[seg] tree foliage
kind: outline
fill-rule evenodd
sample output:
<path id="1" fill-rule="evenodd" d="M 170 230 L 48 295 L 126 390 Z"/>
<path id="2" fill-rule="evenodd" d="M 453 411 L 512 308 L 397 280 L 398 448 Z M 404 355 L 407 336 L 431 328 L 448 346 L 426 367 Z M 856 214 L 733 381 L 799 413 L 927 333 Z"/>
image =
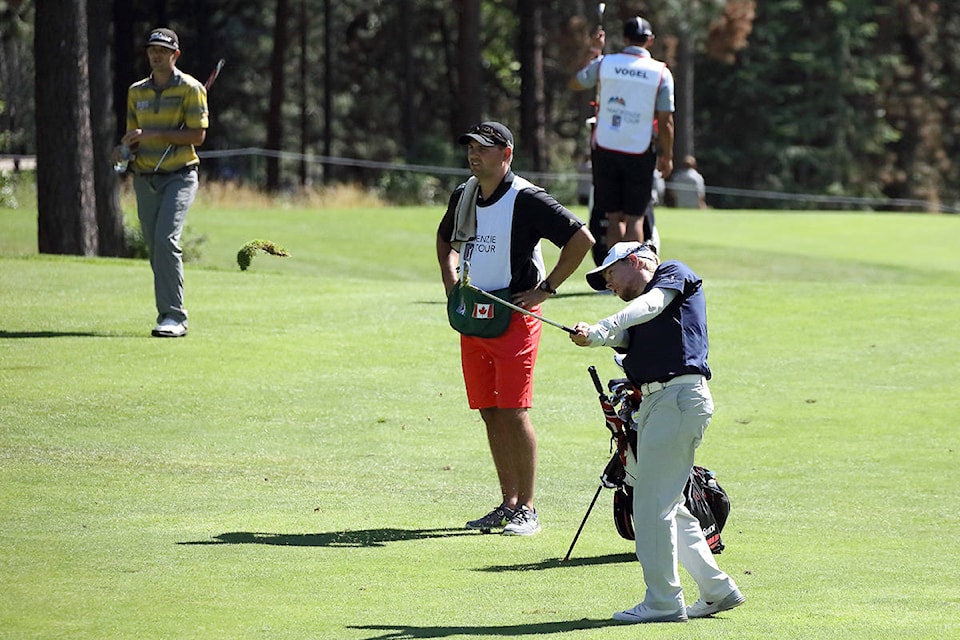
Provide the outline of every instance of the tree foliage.
<path id="1" fill-rule="evenodd" d="M 589 95 L 567 91 L 566 81 L 580 63 L 597 20 L 597 3 L 577 0 L 279 0 L 261 4 L 233 0 L 118 0 L 112 4 L 110 40 L 114 55 L 115 125 L 120 131 L 125 87 L 148 73 L 141 47 L 145 33 L 154 26 L 170 26 L 179 33 L 184 50 L 179 66 L 202 80 L 220 57 L 228 64 L 210 95 L 211 127 L 203 151 L 268 147 L 317 155 L 457 167 L 464 162 L 454 139 L 469 123 L 488 118 L 501 120 L 515 129 L 518 169 L 571 172 L 585 146 Z M 819 194 L 921 199 L 933 206 L 960 202 L 960 172 L 956 164 L 960 143 L 960 5 L 932 0 L 699 0 L 695 2 L 609 2 L 604 22 L 610 50 L 618 47 L 621 20 L 640 13 L 651 19 L 658 36 L 654 54 L 670 63 L 681 82 L 694 78 L 693 87 L 678 93 L 678 109 L 692 129 L 689 142 L 710 185 Z M 11 131 L 3 151 L 35 152 L 30 86 L 33 58 L 23 44 L 33 1 L 0 1 L 3 124 Z M 333 180 L 384 183 L 382 171 L 278 159 L 272 187 Z M 239 157 L 204 160 L 207 175 L 238 175 L 264 185 L 265 165 Z M 770 206 L 772 201 L 712 198 L 714 206 Z M 291 16 L 283 30 L 275 22 L 287 9 Z M 459 178 L 440 175 L 443 188 Z M 89 2 L 101 12 L 104 2 Z"/>

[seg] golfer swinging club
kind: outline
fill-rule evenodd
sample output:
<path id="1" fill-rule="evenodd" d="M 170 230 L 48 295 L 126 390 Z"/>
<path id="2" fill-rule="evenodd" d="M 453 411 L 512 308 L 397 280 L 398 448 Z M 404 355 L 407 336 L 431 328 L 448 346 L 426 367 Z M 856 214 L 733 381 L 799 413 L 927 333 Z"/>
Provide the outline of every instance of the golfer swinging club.
<path id="1" fill-rule="evenodd" d="M 484 122 L 473 127 L 457 141 L 467 148 L 467 157 L 472 177 L 455 189 L 438 228 L 436 243 L 441 276 L 448 298 L 448 314 L 452 326 L 459 331 L 462 368 L 469 407 L 480 411 L 500 485 L 500 501 L 488 514 L 466 523 L 467 528 L 485 531 L 502 528 L 505 535 L 532 535 L 540 531 L 539 517 L 533 503 L 537 461 L 537 438 L 527 410 L 532 406 L 533 373 L 542 327 L 541 321 L 485 299 L 468 298 L 471 288 L 460 285 L 457 267 L 468 261 L 472 286 L 491 292 L 537 314 L 541 305 L 577 268 L 595 241 L 585 224 L 543 190 L 511 172 L 515 141 L 509 129 L 499 122 Z M 545 237 L 561 249 L 555 267 L 547 272 L 539 243 Z"/>
<path id="2" fill-rule="evenodd" d="M 707 362 L 708 346 L 705 297 L 701 281 L 688 266 L 678 261 L 661 262 L 650 244 L 623 241 L 612 246 L 602 264 L 585 276 L 593 290 L 609 289 L 628 304 L 623 310 L 592 325 L 582 322 L 575 324 L 571 340 L 580 347 L 608 346 L 626 354 L 622 364 L 630 382 L 641 391 L 643 398 L 636 415 L 637 451 L 626 467 L 634 489 L 633 505 L 636 551 L 647 587 L 642 601 L 631 609 L 614 613 L 614 619 L 630 622 L 681 622 L 734 608 L 746 600 L 732 579 L 719 569 L 698 522 L 684 504 L 683 490 L 694 464 L 694 455 L 713 414 L 713 401 L 706 381 L 712 376 Z M 698 584 L 700 599 L 686 608 L 678 571 L 678 560 Z"/>

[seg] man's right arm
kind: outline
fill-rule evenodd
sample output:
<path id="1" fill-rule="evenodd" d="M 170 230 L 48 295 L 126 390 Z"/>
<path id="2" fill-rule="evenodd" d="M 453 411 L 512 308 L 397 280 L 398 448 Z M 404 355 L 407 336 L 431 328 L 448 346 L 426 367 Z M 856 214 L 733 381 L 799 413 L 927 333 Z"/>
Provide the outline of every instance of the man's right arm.
<path id="1" fill-rule="evenodd" d="M 605 32 L 601 29 L 594 34 L 589 51 L 589 58 L 586 59 L 580 70 L 569 80 L 568 87 L 570 90 L 577 91 L 593 88 L 597 85 L 598 73 L 595 69 L 591 70 L 592 67 L 598 66 L 603 53 L 605 42 Z"/>
<path id="2" fill-rule="evenodd" d="M 573 76 L 570 79 L 568 83 L 568 89 L 575 91 L 580 91 L 596 87 L 599 73 L 596 69 L 599 65 L 600 60 L 599 56 L 591 60 Z"/>
<path id="3" fill-rule="evenodd" d="M 446 212 L 438 226 L 436 240 L 437 256 L 444 288 L 447 296 L 457 281 L 457 275 L 458 255 L 450 240 L 453 231 L 454 213 L 459 197 L 460 190 L 458 189 L 451 195 Z"/>
<path id="4" fill-rule="evenodd" d="M 438 232 L 436 242 L 437 255 L 441 273 L 442 280 L 445 292 L 448 296 L 451 290 L 457 282 L 457 272 L 458 254 L 453 248 L 452 244 Z"/>
<path id="5" fill-rule="evenodd" d="M 580 346 L 596 347 L 600 346 L 625 347 L 628 343 L 627 328 L 647 322 L 657 316 L 675 299 L 679 292 L 675 290 L 655 287 L 633 300 L 621 311 L 592 325 L 577 323 L 574 328 L 578 335 L 572 337 L 573 341 Z"/>

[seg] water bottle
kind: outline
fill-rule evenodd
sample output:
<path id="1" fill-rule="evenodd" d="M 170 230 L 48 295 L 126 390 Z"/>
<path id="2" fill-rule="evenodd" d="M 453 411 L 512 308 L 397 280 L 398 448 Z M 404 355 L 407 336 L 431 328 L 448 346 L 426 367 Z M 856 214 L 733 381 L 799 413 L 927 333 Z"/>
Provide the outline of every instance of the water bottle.
<path id="1" fill-rule="evenodd" d="M 114 165 L 114 169 L 119 175 L 126 171 L 132 156 L 131 148 L 125 144 L 120 145 L 120 155 L 121 159 Z"/>

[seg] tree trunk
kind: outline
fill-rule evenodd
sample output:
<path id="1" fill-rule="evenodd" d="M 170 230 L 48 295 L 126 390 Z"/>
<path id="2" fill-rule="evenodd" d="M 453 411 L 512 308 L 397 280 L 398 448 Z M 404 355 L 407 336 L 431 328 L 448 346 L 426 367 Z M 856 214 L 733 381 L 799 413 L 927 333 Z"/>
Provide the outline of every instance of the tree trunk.
<path id="1" fill-rule="evenodd" d="M 38 245 L 40 253 L 94 256 L 97 252 L 97 228 L 95 200 L 88 64 L 86 0 L 36 0 L 36 14 L 45 17 L 36 21 L 34 51 L 36 64 L 37 160 Z"/>
<path id="2" fill-rule="evenodd" d="M 534 171 L 544 171 L 546 167 L 545 140 L 546 116 L 544 82 L 544 57 L 543 52 L 545 40 L 542 25 L 543 13 L 541 0 L 518 0 L 520 41 L 519 48 L 521 85 L 520 106 L 520 136 L 522 143 L 520 147 L 523 156 L 528 158 Z"/>
<path id="3" fill-rule="evenodd" d="M 98 256 L 125 257 L 126 251 L 122 211 L 120 207 L 118 189 L 118 177 L 112 166 L 110 154 L 117 140 L 115 136 L 117 125 L 113 110 L 113 86 L 111 69 L 110 46 L 110 13 L 93 7 L 88 13 L 88 27 L 90 86 L 91 129 L 93 141 L 93 169 L 98 237 Z"/>
<path id="4" fill-rule="evenodd" d="M 283 142 L 283 107 L 285 95 L 285 74 L 284 63 L 288 47 L 287 36 L 287 28 L 289 12 L 288 0 L 277 0 L 276 4 L 273 47 L 270 63 L 271 81 L 269 107 L 266 136 L 266 146 L 268 150 L 281 151 Z M 272 156 L 267 158 L 266 189 L 270 192 L 278 192 L 280 184 L 280 159 Z"/>
<path id="5" fill-rule="evenodd" d="M 299 180 L 301 187 L 306 187 L 309 182 L 306 156 L 309 137 L 308 100 L 308 35 L 310 23 L 307 7 L 307 0 L 300 0 L 299 30 L 300 48 L 299 74 L 300 84 L 300 103 L 299 107 L 300 125 L 300 149 L 301 157 L 298 170 L 299 174 Z"/>
<path id="6" fill-rule="evenodd" d="M 674 162 L 675 168 L 680 168 L 680 162 L 686 155 L 694 155 L 695 72 L 695 34 L 689 30 L 678 34 L 677 67 L 675 75 L 675 96 L 676 106 L 674 133 Z"/>
<path id="7" fill-rule="evenodd" d="M 135 62 L 137 54 L 143 55 L 134 45 L 134 21 L 133 10 L 128 0 L 113 0 L 113 23 L 114 27 L 113 40 L 113 108 L 116 116 L 115 125 L 116 141 L 125 133 L 126 126 L 127 106 L 126 100 L 128 87 L 136 80 Z M 145 33 L 142 39 L 146 39 Z"/>
<path id="8" fill-rule="evenodd" d="M 333 130 L 333 99 L 334 93 L 337 88 L 334 76 L 334 67 L 333 62 L 334 52 L 332 6 L 333 0 L 324 0 L 324 23 L 323 27 L 324 39 L 324 78 L 323 115 L 324 125 L 323 154 L 326 158 L 332 155 Z M 334 179 L 334 165 L 330 163 L 323 163 L 323 181 L 328 184 Z"/>
<path id="9" fill-rule="evenodd" d="M 480 26 L 480 0 L 458 0 L 459 8 L 458 34 L 459 44 L 457 52 L 458 84 L 455 103 L 457 107 L 454 116 L 454 132 L 458 135 L 481 120 L 483 111 L 481 103 L 482 98 Z"/>
<path id="10" fill-rule="evenodd" d="M 418 130 L 416 122 L 416 111 L 414 101 L 415 65 L 413 46 L 414 29 L 413 25 L 411 4 L 410 0 L 399 0 L 399 12 L 400 32 L 398 36 L 402 66 L 402 80 L 400 84 L 401 116 L 401 130 L 403 146 L 406 160 L 411 163 L 418 155 L 417 143 L 418 137 Z"/>

